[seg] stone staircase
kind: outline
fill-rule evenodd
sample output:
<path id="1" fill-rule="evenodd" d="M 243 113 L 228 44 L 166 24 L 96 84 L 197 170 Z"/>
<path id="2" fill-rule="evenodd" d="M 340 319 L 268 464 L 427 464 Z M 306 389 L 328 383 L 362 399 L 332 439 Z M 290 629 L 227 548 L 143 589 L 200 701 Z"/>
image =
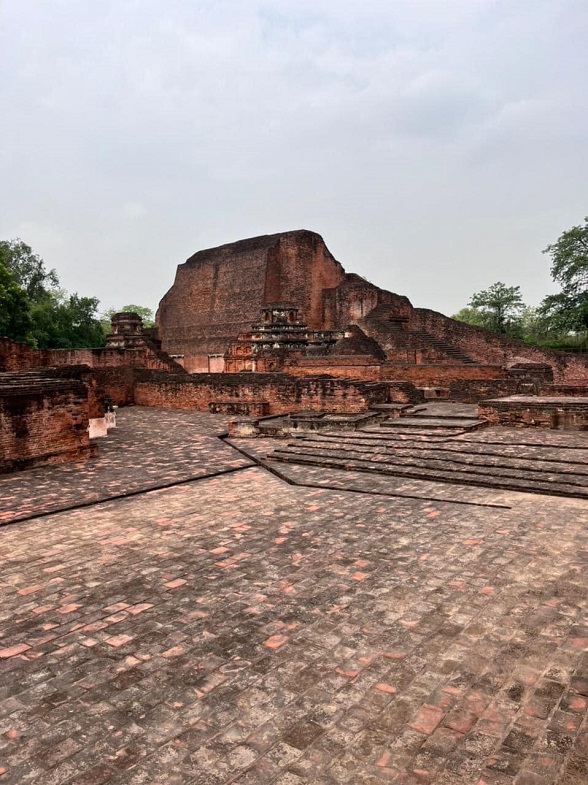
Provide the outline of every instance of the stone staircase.
<path id="1" fill-rule="evenodd" d="M 379 304 L 370 312 L 366 318 L 368 322 L 372 322 L 386 329 L 399 335 L 414 348 L 421 348 L 431 347 L 457 364 L 476 366 L 480 364 L 449 342 L 433 335 L 424 330 L 411 328 L 406 321 L 396 316 L 394 306 L 386 304 Z"/>
<path id="2" fill-rule="evenodd" d="M 437 351 L 441 352 L 454 360 L 456 364 L 474 365 L 475 366 L 480 364 L 448 342 L 434 336 L 425 331 L 421 330 L 410 329 L 409 333 L 423 343 L 433 346 Z"/>
<path id="3" fill-rule="evenodd" d="M 406 414 L 354 432 L 308 434 L 282 444 L 266 457 L 271 461 L 303 465 L 310 467 L 369 473 L 377 475 L 473 486 L 498 490 L 505 490 L 588 499 L 588 448 L 571 450 L 549 444 L 502 444 L 499 437 L 481 440 L 475 432 L 488 424 L 466 411 L 466 406 L 451 410 L 451 404 L 435 404 L 431 407 L 411 408 Z M 449 407 L 447 416 L 439 412 L 442 406 Z"/>

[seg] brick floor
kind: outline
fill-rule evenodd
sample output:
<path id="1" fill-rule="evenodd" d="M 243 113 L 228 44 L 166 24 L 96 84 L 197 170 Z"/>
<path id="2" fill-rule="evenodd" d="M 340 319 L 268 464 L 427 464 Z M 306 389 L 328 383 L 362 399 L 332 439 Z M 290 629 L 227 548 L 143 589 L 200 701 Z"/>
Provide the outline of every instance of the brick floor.
<path id="1" fill-rule="evenodd" d="M 242 470 L 0 527 L 0 783 L 56 785 L 169 785 L 389 783 L 400 785 L 578 785 L 586 783 L 588 744 L 588 627 L 587 621 L 588 503 L 500 491 L 501 507 L 484 507 L 484 498 L 495 504 L 497 492 L 478 489 L 468 504 L 370 494 L 369 475 L 361 476 L 361 493 L 341 489 L 292 486 L 254 466 L 213 437 L 219 422 L 187 413 L 130 410 L 122 414 L 118 450 L 112 440 L 101 477 L 135 488 L 123 437 L 124 425 L 142 424 L 144 463 L 152 468 L 151 482 L 220 472 L 241 459 Z M 39 477 L 59 488 L 61 466 L 5 477 L 0 488 L 19 487 L 31 510 L 48 511 L 38 490 Z M 95 501 L 99 485 L 68 473 L 67 499 Z M 207 447 L 177 460 L 186 426 L 191 443 Z M 167 452 L 169 433 L 176 432 L 176 459 Z M 385 494 L 380 477 L 374 489 Z"/>
<path id="2" fill-rule="evenodd" d="M 118 412 L 118 428 L 110 430 L 107 438 L 94 440 L 99 446 L 99 456 L 82 461 L 35 468 L 26 472 L 26 483 L 22 474 L 0 475 L 0 524 L 41 514 L 70 508 L 76 504 L 100 501 L 148 489 L 250 465 L 250 461 L 231 450 L 216 437 L 225 430 L 226 420 L 223 416 L 187 411 L 168 412 L 164 410 L 131 407 Z"/>

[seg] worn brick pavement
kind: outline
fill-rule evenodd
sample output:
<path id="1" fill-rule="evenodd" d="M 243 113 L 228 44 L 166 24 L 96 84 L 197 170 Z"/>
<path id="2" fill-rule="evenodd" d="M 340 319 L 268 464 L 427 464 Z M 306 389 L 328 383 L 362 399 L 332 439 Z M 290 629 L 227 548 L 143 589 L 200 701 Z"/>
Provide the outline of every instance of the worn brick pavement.
<path id="1" fill-rule="evenodd" d="M 222 416 L 190 411 L 169 411 L 139 407 L 130 407 L 118 411 L 118 428 L 109 431 L 108 437 L 95 440 L 99 447 L 99 455 L 78 461 L 29 469 L 25 474 L 0 475 L 0 524 L 41 514 L 70 508 L 80 503 L 96 502 L 224 471 L 232 470 L 252 464 L 220 441 L 217 436 L 225 431 L 226 421 Z"/>
<path id="2" fill-rule="evenodd" d="M 399 785 L 579 785 L 587 781 L 588 630 L 586 612 L 588 503 L 501 492 L 510 509 L 371 495 L 363 477 L 363 492 L 290 486 L 257 467 L 0 527 L 0 783 L 58 785 L 168 785 L 392 783 Z M 37 471 L 18 475 L 24 488 Z M 229 445 L 222 445 L 227 460 L 236 460 Z"/>

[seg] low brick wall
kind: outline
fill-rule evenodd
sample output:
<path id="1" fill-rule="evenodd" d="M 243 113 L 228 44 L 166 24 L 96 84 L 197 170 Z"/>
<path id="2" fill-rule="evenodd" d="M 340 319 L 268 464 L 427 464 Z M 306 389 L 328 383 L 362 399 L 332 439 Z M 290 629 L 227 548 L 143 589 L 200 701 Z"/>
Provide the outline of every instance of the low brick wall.
<path id="1" fill-rule="evenodd" d="M 515 427 L 526 427 L 588 431 L 588 397 L 579 398 L 563 397 L 537 397 L 515 396 L 499 399 L 481 401 L 478 407 L 478 414 L 490 421 L 491 424 Z"/>
<path id="2" fill-rule="evenodd" d="M 409 381 L 418 386 L 447 386 L 451 382 L 474 380 L 501 379 L 507 376 L 505 369 L 500 366 L 484 366 L 453 364 L 419 365 L 399 365 L 387 363 L 381 366 L 380 379 L 401 380 Z"/>
<path id="3" fill-rule="evenodd" d="M 540 387 L 540 395 L 547 397 L 553 397 L 558 396 L 567 397 L 588 397 L 588 382 L 582 384 L 545 384 Z"/>
<path id="4" fill-rule="evenodd" d="M 135 403 L 139 405 L 208 411 L 211 403 L 222 401 L 268 401 L 270 415 L 303 410 L 343 412 L 359 412 L 368 409 L 371 404 L 386 403 L 388 399 L 388 385 L 380 383 L 370 383 L 346 379 L 319 377 L 296 377 L 283 374 L 242 373 L 238 374 L 196 374 L 184 376 L 140 370 L 136 371 L 135 393 Z"/>
<path id="5" fill-rule="evenodd" d="M 141 367 L 177 373 L 184 373 L 184 368 L 159 349 L 155 343 L 146 337 L 144 346 L 134 349 L 105 348 L 45 349 L 31 349 L 28 345 L 0 337 L 0 372 L 17 371 L 53 366 L 85 365 L 93 369 L 106 368 Z"/>
<path id="6" fill-rule="evenodd" d="M 41 463 L 69 460 L 88 455 L 91 451 L 88 432 L 89 418 L 88 387 L 81 381 L 70 379 L 41 379 L 20 385 L 0 380 L 0 473 L 24 468 Z"/>
<path id="7" fill-rule="evenodd" d="M 288 358 L 284 366 L 284 371 L 289 374 L 299 376 L 315 375 L 321 373 L 335 376 L 374 381 L 403 380 L 411 382 L 418 386 L 446 386 L 451 381 L 486 379 L 499 379 L 507 377 L 507 372 L 502 366 L 466 365 L 447 362 L 424 365 L 396 362 L 381 363 L 373 357 L 325 355 L 320 357 Z"/>
<path id="8" fill-rule="evenodd" d="M 94 369 L 93 372 L 98 386 L 105 394 L 112 404 L 119 406 L 124 406 L 134 404 L 135 369 L 130 367 L 108 367 Z"/>
<path id="9" fill-rule="evenodd" d="M 509 378 L 503 379 L 471 380 L 457 380 L 451 381 L 446 385 L 448 390 L 448 399 L 463 403 L 477 403 L 484 399 L 498 397 L 508 396 L 517 394 L 521 383 L 520 380 Z"/>
<path id="10" fill-rule="evenodd" d="M 588 355 L 565 353 L 530 345 L 518 340 L 454 320 L 439 313 L 426 309 L 413 309 L 410 318 L 410 328 L 422 330 L 453 345 L 478 362 L 506 366 L 516 363 L 525 362 L 545 363 L 552 367 L 555 381 L 570 383 L 588 383 Z"/>
<path id="11" fill-rule="evenodd" d="M 298 376 L 315 376 L 319 374 L 326 374 L 333 376 L 374 381 L 381 380 L 381 363 L 373 357 L 335 355 L 327 355 L 318 357 L 286 358 L 283 369 L 285 373 Z"/>
<path id="12" fill-rule="evenodd" d="M 12 341 L 11 339 L 0 337 L 0 372 L 11 372 L 26 369 L 36 368 L 49 365 L 48 354 L 47 350 L 36 350 L 23 343 Z"/>
<path id="13" fill-rule="evenodd" d="M 410 382 L 399 380 L 385 382 L 388 388 L 388 401 L 392 403 L 396 403 L 415 404 L 425 402 L 425 396 L 422 389 L 418 388 Z"/>
<path id="14" fill-rule="evenodd" d="M 217 414 L 224 414 L 253 417 L 263 417 L 269 415 L 269 403 L 266 401 L 250 401 L 235 400 L 231 401 L 216 401 L 209 403 L 209 412 Z"/>

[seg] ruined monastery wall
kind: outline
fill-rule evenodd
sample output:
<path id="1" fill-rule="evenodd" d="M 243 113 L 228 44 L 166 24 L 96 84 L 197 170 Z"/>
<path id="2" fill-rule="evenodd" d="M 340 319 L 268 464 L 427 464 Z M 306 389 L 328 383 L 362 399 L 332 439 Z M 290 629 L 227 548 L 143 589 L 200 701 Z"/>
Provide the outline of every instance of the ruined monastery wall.
<path id="1" fill-rule="evenodd" d="M 454 381 L 482 377 L 459 367 L 475 362 L 495 368 L 500 378 L 500 366 L 508 366 L 522 360 L 551 364 L 557 382 L 580 383 L 588 381 L 588 359 L 543 349 L 456 321 L 430 310 L 413 308 L 408 298 L 383 290 L 356 274 L 346 272 L 334 258 L 318 234 L 303 230 L 253 238 L 198 252 L 178 268 L 174 284 L 161 301 L 157 318 L 163 349 L 173 355 L 183 355 L 182 364 L 188 372 L 209 372 L 213 367 L 208 357 L 221 368 L 218 359 L 239 336 L 248 332 L 258 319 L 262 306 L 272 303 L 289 303 L 300 309 L 301 318 L 313 330 L 342 330 L 355 323 L 386 352 L 388 362 L 396 364 L 407 378 L 424 383 L 439 383 L 453 375 Z M 337 376 L 349 375 L 350 362 L 333 357 L 329 364 L 310 358 L 308 363 L 294 362 L 291 368 L 292 374 L 303 375 L 316 368 Z M 379 378 L 371 366 L 356 363 L 352 374 L 363 379 Z M 436 366 L 433 372 L 411 371 L 410 366 Z M 447 373 L 437 370 L 440 365 L 447 365 Z"/>
<path id="2" fill-rule="evenodd" d="M 546 363 L 552 366 L 556 382 L 576 382 L 588 383 L 588 356 L 569 354 L 532 346 L 521 341 L 497 334 L 483 328 L 472 326 L 452 319 L 432 310 L 424 309 L 414 309 L 410 321 L 411 328 L 421 329 L 435 336 L 448 341 L 479 362 L 494 365 L 510 365 L 518 361 L 525 360 L 531 362 Z"/>
<path id="3" fill-rule="evenodd" d="M 0 337 L 0 371 L 19 371 L 40 368 L 49 366 L 58 367 L 86 365 L 91 368 L 112 368 L 139 367 L 176 372 L 182 372 L 183 368 L 154 347 L 146 346 L 135 349 L 101 348 L 53 349 L 32 349 L 28 345 Z"/>
<path id="4" fill-rule="evenodd" d="M 184 355 L 183 366 L 191 373 L 208 371 L 208 354 L 224 354 L 230 341 L 249 329 L 258 318 L 263 304 L 283 301 L 296 302 L 302 310 L 305 319 L 311 327 L 318 328 L 322 321 L 322 289 L 336 286 L 344 277 L 343 268 L 331 255 L 318 234 L 303 231 L 254 238 L 199 252 L 178 267 L 174 284 L 161 301 L 156 318 L 164 350 L 173 355 Z"/>
<path id="5" fill-rule="evenodd" d="M 339 379 L 313 378 L 298 378 L 283 374 L 196 374 L 189 376 L 177 376 L 153 372 L 137 371 L 135 387 L 135 401 L 137 405 L 205 411 L 209 411 L 212 403 L 267 401 L 270 415 L 303 410 L 317 411 L 324 410 L 336 412 L 361 412 L 376 403 L 385 403 L 389 397 L 386 384 L 367 385 L 361 382 Z"/>
<path id="6" fill-rule="evenodd" d="M 59 462 L 90 454 L 90 445 L 88 432 L 89 418 L 88 390 L 82 382 L 73 380 L 58 380 L 47 379 L 21 385 L 3 385 L 0 380 L 0 473 L 48 462 Z"/>

